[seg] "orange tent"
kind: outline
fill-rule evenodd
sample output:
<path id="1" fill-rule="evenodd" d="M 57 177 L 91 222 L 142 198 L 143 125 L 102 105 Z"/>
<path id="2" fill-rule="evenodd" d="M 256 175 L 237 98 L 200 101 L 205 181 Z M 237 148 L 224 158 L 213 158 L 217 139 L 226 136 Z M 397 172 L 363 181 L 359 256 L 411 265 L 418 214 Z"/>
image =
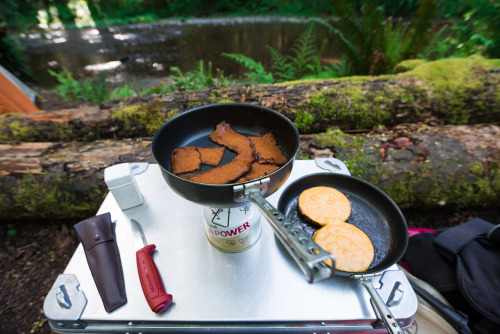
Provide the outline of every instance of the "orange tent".
<path id="1" fill-rule="evenodd" d="M 11 113 L 32 113 L 40 110 L 39 109 L 34 102 L 36 94 L 8 71 L 4 67 L 0 66 L 0 115 Z M 31 98 L 27 96 L 31 94 Z"/>

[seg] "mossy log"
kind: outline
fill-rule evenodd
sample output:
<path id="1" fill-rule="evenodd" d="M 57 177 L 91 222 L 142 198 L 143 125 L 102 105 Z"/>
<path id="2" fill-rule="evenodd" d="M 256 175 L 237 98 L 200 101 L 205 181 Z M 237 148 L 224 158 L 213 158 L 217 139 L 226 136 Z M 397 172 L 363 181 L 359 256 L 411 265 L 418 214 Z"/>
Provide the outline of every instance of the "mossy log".
<path id="1" fill-rule="evenodd" d="M 299 159 L 307 159 L 324 156 L 337 157 L 346 163 L 352 174 L 373 183 L 385 191 L 403 208 L 469 207 L 474 206 L 495 207 L 500 204 L 500 127 L 495 125 L 477 125 L 473 126 L 446 126 L 431 128 L 422 127 L 413 129 L 401 127 L 393 133 L 352 136 L 334 128 L 320 134 L 302 135 Z M 107 192 L 103 177 L 104 168 L 120 162 L 146 162 L 155 163 L 148 140 L 125 139 L 89 142 L 61 142 L 0 144 L 0 219 L 28 218 L 33 219 L 79 219 L 86 216 L 94 215 Z"/>
<path id="2" fill-rule="evenodd" d="M 500 121 L 500 60 L 472 59 L 447 59 L 433 62 L 409 62 L 410 67 L 401 64 L 398 68 L 411 68 L 409 72 L 373 77 L 352 77 L 337 79 L 290 82 L 272 85 L 246 85 L 211 87 L 198 91 L 179 91 L 166 95 L 153 95 L 110 101 L 102 105 L 75 110 L 62 110 L 29 115 L 8 115 L 0 118 L 0 141 L 85 141 L 152 136 L 161 125 L 170 118 L 191 108 L 213 103 L 238 102 L 257 104 L 275 109 L 293 121 L 301 133 L 320 133 L 335 125 L 342 130 L 367 130 L 393 126 L 408 122 L 418 122 L 432 116 L 447 124 L 495 123 Z"/>

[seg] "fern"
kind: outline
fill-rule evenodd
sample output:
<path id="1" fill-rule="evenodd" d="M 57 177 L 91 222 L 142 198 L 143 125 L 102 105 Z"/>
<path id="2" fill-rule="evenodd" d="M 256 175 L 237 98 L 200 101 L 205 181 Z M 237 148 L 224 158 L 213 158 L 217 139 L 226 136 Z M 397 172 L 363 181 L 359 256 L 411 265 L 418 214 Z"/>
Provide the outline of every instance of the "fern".
<path id="1" fill-rule="evenodd" d="M 200 90 L 211 85 L 231 85 L 229 78 L 225 77 L 223 73 L 219 68 L 215 77 L 212 75 L 212 63 L 208 62 L 206 66 L 204 61 L 200 60 L 198 63 L 198 68 L 194 70 L 185 73 L 178 67 L 170 67 L 171 74 L 169 78 L 168 82 L 149 88 L 140 94 L 168 94 L 173 92 L 177 89 L 181 87 L 188 91 Z"/>
<path id="2" fill-rule="evenodd" d="M 265 47 L 268 49 L 271 55 L 272 69 L 274 70 L 273 75 L 280 78 L 276 80 L 279 82 L 292 80 L 296 78 L 296 72 L 293 66 L 290 61 L 290 57 L 283 55 L 279 52 L 267 44 Z"/>
<path id="3" fill-rule="evenodd" d="M 291 58 L 293 63 L 295 67 L 295 74 L 296 78 L 300 78 L 304 76 L 307 70 L 307 65 L 313 63 L 317 62 L 319 59 L 319 55 L 318 50 L 316 46 L 316 35 L 315 31 L 314 24 L 309 24 L 306 30 L 300 34 L 298 38 L 294 41 L 289 51 L 295 56 Z"/>
<path id="4" fill-rule="evenodd" d="M 264 69 L 261 63 L 257 62 L 250 58 L 240 54 L 231 54 L 223 53 L 222 55 L 230 58 L 242 64 L 253 72 L 245 74 L 252 80 L 258 82 L 265 82 L 272 83 L 274 79 L 278 82 L 309 78 L 319 78 L 336 77 L 342 70 L 336 71 L 333 69 L 323 67 L 320 61 L 320 58 L 329 40 L 324 39 L 319 49 L 317 46 L 316 29 L 313 21 L 299 36 L 292 44 L 289 50 L 289 55 L 282 54 L 272 47 L 268 45 L 265 46 L 270 53 L 273 73 L 267 73 Z"/>
<path id="5" fill-rule="evenodd" d="M 229 58 L 241 64 L 252 72 L 245 73 L 248 79 L 254 82 L 259 83 L 273 83 L 274 79 L 273 74 L 266 72 L 263 66 L 260 62 L 257 62 L 250 58 L 241 54 L 225 53 L 221 53 L 222 56 Z"/>
<path id="6" fill-rule="evenodd" d="M 89 78 L 82 82 L 77 81 L 63 65 L 61 73 L 50 70 L 47 71 L 56 78 L 59 84 L 55 89 L 63 99 L 68 100 L 72 99 L 90 101 L 95 104 L 101 103 L 108 99 L 107 84 L 105 78 L 105 74 L 101 72 L 96 82 L 92 82 Z"/>
<path id="7" fill-rule="evenodd" d="M 333 24 L 318 18 L 311 20 L 324 28 L 341 42 L 343 46 L 351 68 L 359 75 L 368 74 L 372 75 L 389 73 L 397 62 L 416 56 L 427 48 L 432 41 L 432 37 L 429 33 L 432 19 L 436 9 L 437 0 L 423 0 L 419 2 L 419 6 L 416 16 L 410 24 L 399 22 L 393 23 L 385 19 L 383 7 L 377 5 L 375 0 L 362 0 L 356 3 L 360 7 L 355 9 L 349 0 L 336 0 L 331 3 L 335 16 L 340 19 Z M 361 13 L 361 18 L 356 14 Z"/>
<path id="8" fill-rule="evenodd" d="M 314 57 L 312 63 L 306 65 L 307 68 L 311 74 L 310 75 L 311 77 L 316 78 L 326 78 L 329 76 L 325 76 L 325 72 L 324 68 L 321 63 L 320 59 L 326 46 L 328 42 L 328 39 L 324 39 L 320 48 L 320 49 L 317 54 L 317 57 Z M 308 77 L 307 75 L 304 77 Z"/>
<path id="9" fill-rule="evenodd" d="M 114 99 L 118 99 L 128 97 L 136 96 L 137 94 L 134 89 L 132 85 L 125 84 L 124 86 L 114 88 L 109 95 L 109 99 L 113 100 Z"/>

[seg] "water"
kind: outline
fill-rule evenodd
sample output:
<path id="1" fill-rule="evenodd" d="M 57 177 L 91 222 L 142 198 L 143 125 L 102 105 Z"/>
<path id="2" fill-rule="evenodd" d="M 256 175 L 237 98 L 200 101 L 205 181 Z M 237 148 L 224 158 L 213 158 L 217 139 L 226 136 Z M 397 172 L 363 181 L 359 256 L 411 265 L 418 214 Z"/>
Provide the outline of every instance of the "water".
<path id="1" fill-rule="evenodd" d="M 287 53 L 292 44 L 309 23 L 301 19 L 251 17 L 247 18 L 172 20 L 155 23 L 80 29 L 51 31 L 43 34 L 33 33 L 19 36 L 20 43 L 27 48 L 25 52 L 28 59 L 28 66 L 37 81 L 38 86 L 48 88 L 55 86 L 57 82 L 46 70 L 50 69 L 58 71 L 64 66 L 78 79 L 96 76 L 99 71 L 106 73 L 106 77 L 109 82 L 116 85 L 131 83 L 146 87 L 169 75 L 171 66 L 178 66 L 184 72 L 197 68 L 199 60 L 212 62 L 214 75 L 216 67 L 221 69 L 225 75 L 237 79 L 247 71 L 243 66 L 230 59 L 220 56 L 221 52 L 240 53 L 264 64 L 269 72 L 271 63 L 269 51 L 264 46 L 269 45 L 282 53 Z M 327 58 L 338 58 L 338 53 L 331 40 L 322 56 Z M 318 27 L 317 42 L 318 48 L 327 34 Z"/>

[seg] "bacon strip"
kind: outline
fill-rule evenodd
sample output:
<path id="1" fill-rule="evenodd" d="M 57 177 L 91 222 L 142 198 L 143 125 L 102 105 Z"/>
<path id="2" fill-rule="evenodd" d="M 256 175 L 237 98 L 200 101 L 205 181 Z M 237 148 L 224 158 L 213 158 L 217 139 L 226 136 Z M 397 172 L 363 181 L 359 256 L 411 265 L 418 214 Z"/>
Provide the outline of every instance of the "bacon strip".
<path id="1" fill-rule="evenodd" d="M 191 146 L 187 146 L 172 150 L 171 159 L 172 173 L 177 174 L 175 175 L 192 172 L 200 169 L 201 161 L 201 157 L 197 147 Z"/>
<path id="2" fill-rule="evenodd" d="M 287 159 L 279 147 L 274 137 L 271 132 L 269 132 L 263 136 L 257 137 L 249 137 L 252 147 L 253 148 L 258 162 L 262 164 L 271 164 L 282 165 L 286 163 Z"/>
<path id="3" fill-rule="evenodd" d="M 214 142 L 227 148 L 238 153 L 241 153 L 251 148 L 251 146 L 249 138 L 237 132 L 233 129 L 229 123 L 222 121 L 217 125 L 215 130 L 210 134 L 208 138 Z"/>
<path id="4" fill-rule="evenodd" d="M 275 165 L 265 164 L 261 164 L 258 162 L 254 162 L 251 166 L 251 168 L 249 172 L 235 182 L 237 183 L 244 182 L 252 180 L 269 174 L 279 169 L 279 167 Z"/>
<path id="5" fill-rule="evenodd" d="M 201 159 L 201 163 L 207 165 L 215 167 L 219 164 L 225 151 L 225 147 L 218 147 L 206 148 L 198 147 L 198 151 L 200 152 Z"/>

